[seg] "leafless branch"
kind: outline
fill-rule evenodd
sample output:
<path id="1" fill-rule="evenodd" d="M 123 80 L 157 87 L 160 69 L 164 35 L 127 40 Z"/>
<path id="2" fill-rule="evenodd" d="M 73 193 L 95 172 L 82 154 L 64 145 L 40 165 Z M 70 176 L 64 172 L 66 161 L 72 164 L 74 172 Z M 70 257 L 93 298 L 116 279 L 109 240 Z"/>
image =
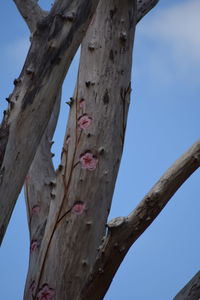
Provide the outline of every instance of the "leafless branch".
<path id="1" fill-rule="evenodd" d="M 36 24 L 42 20 L 47 14 L 47 12 L 43 11 L 40 7 L 37 2 L 39 1 L 35 0 L 13 0 L 15 3 L 20 13 L 24 19 L 27 24 L 29 28 L 32 33 L 34 32 L 36 28 Z"/>
<path id="2" fill-rule="evenodd" d="M 0 244 L 2 241 L 19 193 L 36 152 L 51 115 L 57 95 L 57 89 L 61 88 L 64 79 L 70 65 L 73 57 L 83 38 L 93 15 L 98 4 L 99 0 L 86 1 L 82 0 L 71 1 L 67 0 L 62 1 L 56 2 L 48 16 L 37 27 L 37 34 L 33 35 L 32 43 L 22 71 L 19 78 L 14 81 L 15 87 L 12 94 L 9 97 L 9 107 L 5 112 L 3 121 L 0 128 L 0 153 L 0 163 L 1 167 L 0 174 Z M 55 6 L 58 2 L 60 5 Z"/>
<path id="3" fill-rule="evenodd" d="M 49 210 L 50 203 L 54 196 L 53 192 L 56 185 L 56 176 L 53 165 L 52 160 L 52 155 L 51 151 L 52 141 L 53 136 L 56 126 L 59 114 L 61 97 L 61 93 L 58 93 L 57 99 L 55 103 L 54 109 L 49 122 L 39 146 L 37 152 L 30 168 L 27 176 L 25 182 L 25 194 L 27 209 L 27 213 L 30 237 L 30 246 L 29 267 L 26 287 L 25 294 L 29 288 L 31 276 L 37 266 L 37 260 L 41 243 L 44 233 Z"/>
<path id="4" fill-rule="evenodd" d="M 158 0 L 137 0 L 137 24 L 154 6 L 155 8 L 156 4 L 160 1 Z"/>
<path id="5" fill-rule="evenodd" d="M 98 300 L 102 299 L 110 284 L 120 264 L 131 246 L 155 219 L 178 189 L 187 179 L 200 165 L 200 139 L 194 145 L 173 164 L 153 187 L 149 192 L 129 216 L 125 217 L 121 217 L 114 219 L 108 223 L 108 233 L 102 246 L 99 250 L 99 253 L 88 285 L 83 292 L 83 296 L 82 300 L 90 299 L 91 294 L 96 296 L 91 299 Z M 105 289 L 101 289 L 102 285 Z"/>
<path id="6" fill-rule="evenodd" d="M 174 300 L 199 300 L 200 298 L 200 271 L 198 271 L 194 276 L 181 290 L 173 299 Z"/>

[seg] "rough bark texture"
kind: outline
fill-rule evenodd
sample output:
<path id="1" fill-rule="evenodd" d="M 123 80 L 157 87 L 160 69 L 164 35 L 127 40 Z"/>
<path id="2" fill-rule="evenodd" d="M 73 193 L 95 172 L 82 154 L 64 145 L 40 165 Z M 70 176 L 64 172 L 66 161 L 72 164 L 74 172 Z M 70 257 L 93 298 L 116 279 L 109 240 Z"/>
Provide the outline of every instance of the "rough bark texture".
<path id="1" fill-rule="evenodd" d="M 118 268 L 130 247 L 154 220 L 177 190 L 200 165 L 200 139 L 180 158 L 173 165 L 161 178 L 128 217 L 120 217 L 115 219 L 108 223 L 108 229 L 107 234 L 102 244 L 89 280 L 82 294 L 82 300 L 91 299 L 95 300 L 100 299 L 104 296 L 104 291 L 102 291 L 102 286 L 109 286 Z"/>
<path id="2" fill-rule="evenodd" d="M 0 132 L 0 190 L 0 243 L 2 240 L 17 198 L 23 184 L 26 175 L 36 152 L 39 143 L 50 118 L 57 97 L 58 89 L 60 89 L 66 73 L 73 57 L 84 35 L 89 23 L 99 1 L 80 0 L 66 1 L 56 1 L 50 13 L 41 22 L 37 23 L 37 28 L 33 35 L 30 49 L 22 71 L 18 79 L 14 80 L 15 89 L 8 99 L 9 103 L 9 108 L 5 113 Z"/>
<path id="3" fill-rule="evenodd" d="M 158 0 L 137 0 L 137 22 L 139 22 L 155 5 L 156 7 L 156 4 L 160 1 Z"/>
<path id="4" fill-rule="evenodd" d="M 200 271 L 198 271 L 195 275 L 185 286 L 173 299 L 174 300 L 199 300 L 200 298 Z"/>
<path id="5" fill-rule="evenodd" d="M 34 282 L 31 278 L 32 273 L 36 268 L 38 256 L 42 239 L 44 234 L 47 218 L 49 211 L 49 207 L 53 196 L 52 192 L 56 181 L 56 176 L 52 161 L 51 145 L 53 144 L 52 139 L 55 129 L 59 113 L 60 105 L 61 95 L 59 94 L 52 114 L 47 128 L 44 134 L 37 151 L 29 171 L 26 177 L 25 184 L 25 196 L 27 209 L 27 213 L 30 237 L 30 244 L 29 267 L 28 271 L 27 282 L 32 282 L 33 287 Z M 25 289 L 29 289 L 28 285 Z"/>
<path id="6" fill-rule="evenodd" d="M 66 216 L 64 211 L 61 217 L 57 216 L 57 220 L 53 222 L 53 215 L 50 222 L 51 228 L 47 228 L 42 247 L 41 242 L 47 218 L 49 205 L 51 199 L 55 202 L 63 200 L 63 193 L 71 179 L 67 179 L 71 176 L 68 171 L 72 172 L 72 165 L 76 149 L 74 148 L 81 139 L 81 135 L 85 136 L 87 128 L 83 127 L 93 123 L 93 119 L 85 113 L 86 107 L 86 101 L 80 94 L 89 96 L 87 105 L 93 114 L 98 115 L 101 108 L 101 105 L 96 113 L 96 105 L 90 103 L 93 96 L 99 94 L 99 98 L 103 97 L 103 107 L 109 105 L 109 94 L 100 76 L 103 68 L 102 77 L 106 73 L 106 78 L 111 77 L 107 85 L 111 92 L 118 79 L 123 77 L 124 70 L 118 71 L 118 77 L 113 81 L 115 75 L 115 71 L 114 63 L 118 64 L 123 56 L 126 51 L 128 37 L 124 29 L 126 25 L 123 18 L 119 10 L 114 23 L 112 18 L 116 13 L 116 7 L 107 7 L 104 3 L 97 13 L 97 17 L 93 20 L 82 47 L 80 70 L 77 84 L 77 88 L 71 103 L 71 111 L 69 124 L 65 139 L 62 156 L 62 162 L 57 173 L 57 180 L 52 179 L 48 176 L 45 177 L 41 174 L 37 179 L 38 168 L 46 174 L 46 170 L 52 169 L 49 147 L 44 152 L 44 137 L 42 144 L 39 148 L 30 170 L 26 183 L 26 195 L 28 206 L 28 216 L 31 209 L 33 216 L 30 223 L 30 216 L 29 219 L 29 224 L 31 240 L 30 251 L 30 261 L 25 294 L 25 298 L 28 299 L 33 290 L 36 291 L 36 281 L 33 274 L 39 274 L 45 263 L 45 256 L 55 229 L 55 222 L 60 221 Z M 110 196 L 106 208 L 104 204 L 105 212 L 99 226 L 93 227 L 93 238 L 88 239 L 93 243 L 94 242 L 95 230 L 99 230 L 93 247 L 91 253 L 87 253 L 93 260 L 96 255 L 98 246 L 105 231 L 105 225 L 108 212 L 108 206 L 110 206 L 111 196 Z M 118 101 L 122 101 L 123 111 L 123 116 L 117 120 L 119 126 L 121 120 L 123 128 L 127 112 L 129 93 L 129 88 L 131 57 L 130 47 L 128 53 L 129 59 L 124 61 L 125 65 L 129 60 L 128 88 L 123 90 L 119 90 L 120 97 Z M 158 2 L 156 1 L 138 1 L 137 22 Z M 82 265 L 86 267 L 84 272 L 81 276 L 81 280 L 90 271 L 92 264 L 88 259 L 82 259 Z M 87 229 L 85 235 L 91 234 L 89 228 L 94 224 L 96 216 L 91 220 L 85 222 Z M 118 36 L 111 36 L 118 20 L 120 19 Z M 97 44 L 102 38 L 104 24 L 107 30 L 103 41 L 104 51 L 101 43 Z M 112 47 L 118 48 L 116 41 L 120 44 L 120 55 L 116 55 L 118 50 L 113 51 Z M 108 58 L 109 64 L 105 65 L 102 61 L 106 54 Z M 44 249 L 40 254 L 39 264 L 36 264 L 40 249 Z M 123 143 L 124 127 L 121 136 L 121 147 Z M 97 64 L 97 58 L 100 52 L 102 58 Z M 107 14 L 103 20 L 101 14 L 105 13 L 107 8 Z M 102 147 L 99 154 L 104 155 L 104 148 Z M 68 176 L 63 186 L 63 176 Z M 69 229 L 69 236 L 74 235 L 73 227 L 71 233 Z M 56 210 L 63 209 L 57 203 Z M 102 111 L 99 116 L 99 119 L 104 118 Z M 95 144 L 94 139 L 100 137 L 94 135 L 92 143 Z M 129 34 L 134 28 L 132 23 Z M 67 297 L 72 297 L 67 290 Z M 127 96 L 127 104 L 123 104 Z M 44 189 L 44 197 L 42 197 L 42 189 Z M 104 125 L 102 121 L 101 127 L 97 129 L 103 128 Z M 103 87 L 106 90 L 102 96 Z M 86 135 L 91 138 L 91 132 Z M 85 195 L 91 195 L 86 190 Z M 93 86 L 99 84 L 98 89 Z M 106 182 L 107 188 L 109 187 L 109 182 Z M 98 198 L 94 205 L 98 204 Z M 77 266 L 73 264 L 73 270 Z M 78 194 L 77 190 L 72 192 Z M 61 238 L 59 243 L 63 244 Z M 116 178 L 116 171 L 113 177 Z M 113 190 L 113 183 L 110 189 Z M 60 172 L 63 168 L 65 172 Z M 81 178 L 79 182 L 84 182 Z M 55 212 L 53 207 L 52 214 Z M 62 286 L 62 295 L 64 296 Z M 57 297 L 60 298 L 57 291 Z M 91 77 L 94 81 L 90 81 Z M 69 133 L 71 129 L 71 137 Z M 76 130 L 76 134 L 72 133 Z M 129 19 L 129 22 L 134 20 Z M 87 69 L 87 74 L 84 73 Z M 109 110 L 108 114 L 112 113 Z M 96 40 L 94 41 L 94 34 Z M 116 57 L 114 62 L 114 55 Z M 106 135 L 108 138 L 108 131 Z M 100 22 L 101 26 L 99 31 Z M 106 68 L 111 70 L 105 70 Z M 113 132 L 114 128 L 112 124 Z M 57 188 L 55 188 L 57 182 Z M 80 271 L 82 272 L 82 266 Z"/>
<path id="7" fill-rule="evenodd" d="M 92 267 L 98 252 L 98 248 L 105 233 L 107 218 L 109 211 L 117 173 L 122 152 L 130 94 L 131 62 L 136 13 L 134 1 L 102 1 L 88 31 L 83 43 L 77 86 L 71 105 L 71 109 L 66 137 L 63 149 L 61 164 L 57 172 L 57 180 L 55 188 L 55 199 L 51 201 L 49 214 L 44 238 L 42 242 L 36 274 L 32 278 L 36 285 L 36 295 L 40 292 L 43 287 L 47 286 L 55 290 L 55 299 L 81 299 L 81 291 Z M 31 287 L 32 282 L 28 282 Z"/>
<path id="8" fill-rule="evenodd" d="M 37 23 L 42 21 L 42 20 L 47 14 L 47 12 L 43 11 L 37 3 L 39 1 L 35 0 L 13 0 L 22 16 L 25 20 L 29 28 L 31 33 L 32 33 L 36 30 L 37 24 Z"/>
<path id="9" fill-rule="evenodd" d="M 2 238 L 23 179 L 34 157 L 25 182 L 27 211 L 30 235 L 30 259 L 24 299 L 43 299 L 44 295 L 49 299 L 66 300 L 102 300 L 119 266 L 130 247 L 156 217 L 179 187 L 200 166 L 200 145 L 199 141 L 169 169 L 129 216 L 116 218 L 107 224 L 107 220 L 123 148 L 128 109 L 129 106 L 133 40 L 136 23 L 157 4 L 158 0 L 109 0 L 101 0 L 82 44 L 80 64 L 76 88 L 70 104 L 71 108 L 59 169 L 55 172 L 53 167 L 51 150 L 52 138 L 58 117 L 60 98 L 59 91 L 71 60 L 85 32 L 98 1 L 56 1 L 50 13 L 42 11 L 35 0 L 13 0 L 33 33 L 31 47 L 20 77 L 14 81 L 15 89 L 8 99 L 9 105 L 0 129 L 0 240 Z M 173 300 L 184 299 L 192 300 L 199 299 L 199 272 Z M 13 188 L 7 187 L 8 179 Z"/>

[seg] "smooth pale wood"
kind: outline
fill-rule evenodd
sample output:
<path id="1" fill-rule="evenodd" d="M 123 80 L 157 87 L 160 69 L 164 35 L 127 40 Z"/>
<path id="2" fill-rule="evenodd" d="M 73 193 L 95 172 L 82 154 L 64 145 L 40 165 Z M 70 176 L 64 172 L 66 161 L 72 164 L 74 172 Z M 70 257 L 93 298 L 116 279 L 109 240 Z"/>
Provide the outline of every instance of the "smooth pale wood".
<path id="1" fill-rule="evenodd" d="M 130 88 L 133 42 L 136 17 L 136 3 L 132 1 L 103 1 L 99 6 L 82 45 L 80 65 L 76 90 L 72 102 L 67 132 L 63 149 L 61 164 L 57 172 L 57 184 L 55 188 L 55 199 L 51 202 L 49 215 L 38 261 L 39 268 L 34 279 L 37 285 L 36 295 L 44 284 L 56 290 L 55 299 L 81 299 L 81 292 L 98 253 L 98 249 L 106 230 L 106 224 L 123 147 L 127 116 L 130 97 Z M 88 150 L 98 158 L 98 164 L 96 170 L 90 171 L 86 169 L 82 169 L 79 160 L 81 154 Z M 78 118 L 86 113 L 93 121 L 86 130 L 80 130 L 77 124 Z M 83 214 L 77 215 L 73 212 L 72 207 L 76 201 L 83 201 L 85 208 Z M 79 107 L 84 98 L 85 107 Z"/>
<path id="2" fill-rule="evenodd" d="M 177 190 L 200 165 L 200 139 L 184 154 L 173 164 L 153 187 L 130 215 L 126 217 L 119 217 L 113 220 L 108 223 L 108 229 L 104 241 L 101 246 L 98 256 L 89 280 L 82 294 L 82 300 L 90 299 L 97 300 L 102 299 L 114 276 L 118 268 L 131 246 L 148 227 L 154 220 Z M 192 298 L 185 298 L 189 300 L 195 300 Z M 102 288 L 102 286 L 107 288 Z"/>
<path id="3" fill-rule="evenodd" d="M 60 89 L 72 59 L 83 37 L 98 3 L 98 0 L 89 1 L 81 0 L 66 1 L 56 1 L 48 16 L 38 23 L 37 28 L 33 35 L 30 49 L 22 71 L 18 79 L 14 81 L 15 85 L 15 89 L 9 97 L 9 108 L 5 113 L 0 130 L 0 243 L 2 241 L 17 198 L 37 149 L 52 112 L 57 96 L 58 90 Z"/>

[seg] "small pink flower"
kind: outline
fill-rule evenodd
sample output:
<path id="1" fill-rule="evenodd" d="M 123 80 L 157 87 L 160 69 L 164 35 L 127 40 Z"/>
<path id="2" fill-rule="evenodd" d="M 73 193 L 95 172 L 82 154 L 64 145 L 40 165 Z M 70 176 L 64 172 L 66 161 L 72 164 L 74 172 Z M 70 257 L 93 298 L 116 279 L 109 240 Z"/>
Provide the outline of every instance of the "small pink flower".
<path id="1" fill-rule="evenodd" d="M 82 115 L 78 120 L 78 127 L 81 129 L 85 129 L 89 127 L 92 121 L 92 118 L 91 118 L 86 114 Z"/>
<path id="2" fill-rule="evenodd" d="M 32 240 L 31 243 L 30 247 L 30 251 L 31 253 L 37 250 L 38 248 L 38 244 L 37 240 Z"/>
<path id="3" fill-rule="evenodd" d="M 80 160 L 81 166 L 83 169 L 87 169 L 91 171 L 95 170 L 97 166 L 98 162 L 98 159 L 89 151 L 84 154 L 80 156 Z"/>
<path id="4" fill-rule="evenodd" d="M 83 99 L 82 98 L 79 102 L 79 106 L 81 109 L 85 109 L 85 100 Z"/>
<path id="5" fill-rule="evenodd" d="M 31 210 L 31 215 L 37 215 L 40 211 L 40 206 L 38 205 L 34 205 Z"/>
<path id="6" fill-rule="evenodd" d="M 49 287 L 48 284 L 44 284 L 40 290 L 39 291 L 37 295 L 37 299 L 40 300 L 51 300 L 53 299 L 55 294 L 55 290 Z"/>
<path id="7" fill-rule="evenodd" d="M 85 209 L 85 204 L 83 202 L 79 201 L 77 201 L 74 205 L 72 209 L 72 212 L 78 215 L 82 214 Z"/>

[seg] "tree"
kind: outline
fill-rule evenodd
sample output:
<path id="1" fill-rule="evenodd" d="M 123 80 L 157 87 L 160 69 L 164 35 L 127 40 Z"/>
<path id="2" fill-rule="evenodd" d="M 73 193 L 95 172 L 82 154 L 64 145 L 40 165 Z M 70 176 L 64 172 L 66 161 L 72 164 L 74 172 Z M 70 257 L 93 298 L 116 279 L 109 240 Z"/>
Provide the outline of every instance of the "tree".
<path id="1" fill-rule="evenodd" d="M 56 295 L 57 299 L 74 299 L 80 297 L 77 292 L 81 292 L 81 299 L 94 299 L 94 290 L 98 299 L 102 299 L 119 265 L 131 245 L 152 221 L 178 188 L 199 165 L 199 142 L 167 172 L 139 206 L 128 218 L 118 218 L 108 224 L 106 230 L 106 223 L 123 146 L 130 91 L 130 72 L 133 34 L 136 22 L 143 16 L 136 13 L 136 4 L 126 1 L 121 5 L 119 0 L 115 5 L 101 2 L 82 44 L 82 50 L 78 80 L 73 98 L 69 103 L 71 107 L 69 121 L 62 154 L 62 161 L 55 175 L 51 161 L 50 149 L 51 141 L 59 108 L 60 88 L 71 59 L 81 40 L 98 1 L 93 2 L 94 6 L 85 6 L 85 1 L 75 1 L 80 7 L 78 13 L 68 8 L 68 3 L 56 1 L 48 17 L 34 2 L 26 2 L 33 5 L 35 15 L 26 17 L 27 7 L 16 1 L 33 34 L 31 48 L 21 75 L 15 82 L 16 86 L 12 95 L 8 98 L 9 110 L 5 114 L 1 129 L 2 178 L 1 187 L 2 199 L 9 199 L 6 203 L 1 200 L 1 232 L 3 236 L 16 196 L 26 175 L 26 189 L 31 245 L 30 264 L 25 298 L 29 299 L 34 287 L 39 296 L 45 290 Z M 48 122 L 48 127 L 38 149 L 28 175 L 27 171 L 31 163 L 39 142 Z M 59 284 L 61 274 L 66 277 L 66 270 L 71 277 Z M 45 19 L 38 24 L 36 32 L 35 20 L 40 20 L 44 15 Z M 150 7 L 145 10 L 137 10 L 144 15 Z M 47 123 L 53 108 L 55 112 Z M 115 141 L 109 137 L 115 134 Z M 115 259 L 110 259 L 115 251 Z M 89 10 L 82 16 L 84 9 Z M 69 12 L 64 13 L 67 6 Z M 79 31 L 77 26 L 83 26 Z M 8 179 L 11 184 L 8 189 Z M 37 116 L 38 123 L 34 123 Z M 57 271 L 52 274 L 52 269 Z M 68 51 L 63 47 L 69 47 Z M 31 135 L 32 139 L 26 137 Z"/>

